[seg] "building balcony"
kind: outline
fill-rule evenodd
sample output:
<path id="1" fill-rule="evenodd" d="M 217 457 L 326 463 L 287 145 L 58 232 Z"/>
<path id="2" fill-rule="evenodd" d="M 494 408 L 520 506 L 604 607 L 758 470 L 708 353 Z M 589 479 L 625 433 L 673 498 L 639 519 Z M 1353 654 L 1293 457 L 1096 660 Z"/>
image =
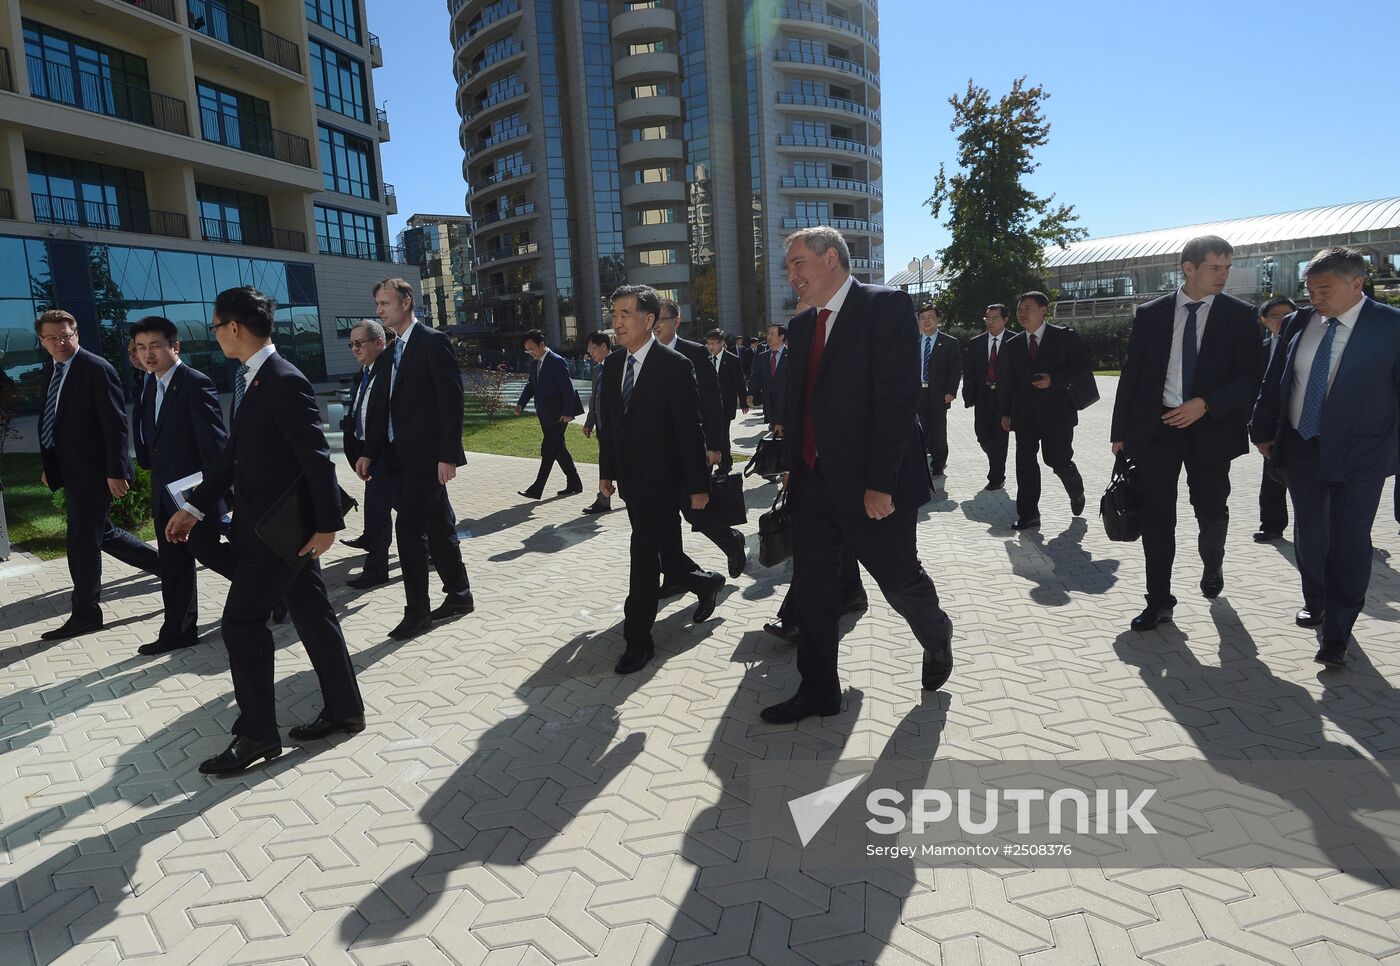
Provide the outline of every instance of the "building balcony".
<path id="1" fill-rule="evenodd" d="M 620 57 L 614 62 L 613 71 L 615 81 L 620 84 L 642 83 L 655 80 L 675 77 L 679 75 L 679 58 L 675 53 L 663 52 L 651 52 Z"/>
<path id="2" fill-rule="evenodd" d="M 644 247 L 652 247 L 660 245 L 686 245 L 689 240 L 689 225 L 683 221 L 650 225 L 631 225 L 624 228 L 624 245 L 629 248 Z"/>
<path id="3" fill-rule="evenodd" d="M 0 90 L 15 92 L 15 88 L 13 78 L 9 50 L 4 47 L 0 47 Z"/>
<path id="4" fill-rule="evenodd" d="M 478 269 L 488 265 L 538 257 L 540 249 L 538 242 L 530 242 L 513 246 L 506 246 L 481 252 L 473 258 L 473 267 Z"/>
<path id="5" fill-rule="evenodd" d="M 685 157 L 683 141 L 677 138 L 666 138 L 626 142 L 621 145 L 618 154 L 621 165 L 643 165 L 679 161 L 683 161 Z"/>
<path id="6" fill-rule="evenodd" d="M 232 221 L 222 218 L 200 217 L 202 237 L 207 241 L 306 253 L 306 237 L 303 232 L 292 230 L 275 228 L 270 225 Z"/>
<path id="7" fill-rule="evenodd" d="M 527 90 L 524 85 L 515 83 L 471 104 L 469 112 L 463 114 L 463 122 L 473 122 L 510 103 L 527 96 Z"/>
<path id="8" fill-rule="evenodd" d="M 643 39 L 677 31 L 676 11 L 665 8 L 649 8 L 622 12 L 613 18 L 611 24 L 612 39 L 623 42 Z"/>
<path id="9" fill-rule="evenodd" d="M 621 199 L 624 207 L 632 207 L 665 203 L 684 203 L 687 199 L 686 183 L 682 181 L 665 181 L 626 185 L 622 188 Z"/>
<path id="10" fill-rule="evenodd" d="M 377 130 L 379 142 L 383 143 L 391 140 L 389 121 L 387 111 L 383 108 L 376 108 L 376 116 L 375 125 Z"/>
<path id="11" fill-rule="evenodd" d="M 201 108 L 201 127 L 203 140 L 303 167 L 313 167 L 308 139 L 243 118 L 231 117 L 213 109 Z"/>
<path id="12" fill-rule="evenodd" d="M 189 118 L 185 101 L 153 92 L 146 88 L 107 79 L 85 72 L 76 72 L 66 65 L 47 62 L 37 57 L 29 56 L 27 60 L 30 90 L 33 97 L 185 136 L 189 136 Z"/>
<path id="13" fill-rule="evenodd" d="M 853 114 L 877 123 L 881 120 L 879 111 L 853 101 L 825 96 L 800 94 L 782 92 L 777 95 L 777 102 L 780 108 L 795 108 L 806 111 L 810 110 L 835 112 L 839 114 Z"/>
<path id="14" fill-rule="evenodd" d="M 536 205 L 532 202 L 505 209 L 497 208 L 485 212 L 479 217 L 473 217 L 471 233 L 473 237 L 488 226 L 498 226 L 521 220 L 530 219 L 536 216 Z"/>
<path id="15" fill-rule="evenodd" d="M 530 132 L 527 123 L 502 131 L 468 146 L 464 146 L 464 156 L 475 161 L 480 161 L 487 157 L 495 150 L 529 136 Z"/>
<path id="16" fill-rule="evenodd" d="M 679 98 L 674 96 L 653 96 L 649 97 L 632 98 L 618 105 L 616 109 L 617 123 L 622 126 L 639 125 L 654 121 L 677 120 L 681 119 L 681 104 Z"/>
<path id="17" fill-rule="evenodd" d="M 534 283 L 525 283 L 516 285 L 505 284 L 490 286 L 478 286 L 477 295 L 480 304 L 489 302 L 500 303 L 526 301 L 543 298 L 543 291 L 534 289 L 529 286 Z"/>
<path id="18" fill-rule="evenodd" d="M 884 272 L 884 261 L 881 259 L 853 256 L 850 258 L 852 270 L 856 271 L 875 272 Z"/>
<path id="19" fill-rule="evenodd" d="M 228 45 L 241 50 L 298 75 L 303 74 L 299 45 L 284 37 L 262 28 L 258 23 L 229 12 L 223 7 L 204 0 L 186 0 L 189 27 L 196 31 Z"/>
<path id="20" fill-rule="evenodd" d="M 402 246 L 388 246 L 373 242 L 366 242 L 317 234 L 318 254 L 360 259 L 366 261 L 406 263 Z"/>
<path id="21" fill-rule="evenodd" d="M 777 13 L 780 18 L 789 22 L 788 26 L 823 35 L 847 35 L 856 37 L 862 42 L 878 49 L 879 45 L 878 38 L 856 23 L 840 18 L 795 8 L 785 8 Z"/>
<path id="22" fill-rule="evenodd" d="M 499 68 L 524 57 L 525 49 L 521 44 L 513 40 L 502 48 L 484 53 L 469 65 L 464 71 L 460 88 L 465 88 L 470 82 L 482 79 Z"/>
<path id="23" fill-rule="evenodd" d="M 780 187 L 786 190 L 819 190 L 824 193 L 837 192 L 853 193 L 875 197 L 882 197 L 882 190 L 871 183 L 866 181 L 838 178 L 816 177 L 798 177 L 786 176 L 781 178 Z"/>
<path id="24" fill-rule="evenodd" d="M 13 195 L 9 189 L 5 188 L 0 188 L 0 219 L 11 220 L 15 218 Z"/>
<path id="25" fill-rule="evenodd" d="M 483 8 L 476 17 L 472 18 L 462 30 L 454 35 L 454 50 L 460 55 L 468 54 L 478 46 L 494 35 L 509 22 L 522 15 L 522 8 L 518 0 L 502 0 Z M 457 12 L 465 4 L 459 0 L 453 6 L 452 18 L 456 18 Z"/>
<path id="26" fill-rule="evenodd" d="M 386 206 L 388 215 L 397 214 L 398 209 L 395 186 L 389 183 L 383 183 L 381 197 Z"/>
<path id="27" fill-rule="evenodd" d="M 35 222 L 179 238 L 189 238 L 188 221 L 184 214 L 154 210 L 104 202 L 92 201 L 34 193 L 32 197 Z"/>
<path id="28" fill-rule="evenodd" d="M 789 231 L 804 228 L 825 226 L 834 228 L 843 232 L 855 232 L 876 235 L 883 235 L 883 226 L 880 222 L 861 219 L 845 218 L 832 218 L 824 220 L 804 217 L 785 216 L 782 220 L 782 226 L 784 230 Z"/>
<path id="29" fill-rule="evenodd" d="M 842 151 L 870 158 L 878 162 L 882 159 L 881 149 L 877 146 L 853 140 L 824 137 L 810 137 L 790 135 L 778 135 L 777 142 L 778 147 L 791 149 L 791 153 L 803 153 L 812 152 L 824 154 L 831 151 Z"/>
<path id="30" fill-rule="evenodd" d="M 777 62 L 796 66 L 800 68 L 812 68 L 815 73 L 834 73 L 854 76 L 868 83 L 879 84 L 878 74 L 861 64 L 849 60 L 821 55 L 785 50 L 777 50 L 774 57 Z"/>
<path id="31" fill-rule="evenodd" d="M 655 266 L 639 265 L 628 267 L 627 280 L 633 283 L 649 285 L 660 288 L 667 288 L 687 284 L 691 281 L 689 263 L 681 262 L 676 264 Z"/>
<path id="32" fill-rule="evenodd" d="M 367 44 L 370 54 L 370 60 L 372 68 L 378 68 L 383 66 L 383 54 L 381 41 L 378 35 L 372 32 L 366 31 L 367 40 Z"/>
<path id="33" fill-rule="evenodd" d="M 175 0 L 121 0 L 126 4 L 151 13 L 175 24 L 179 23 L 176 8 Z"/>
<path id="34" fill-rule="evenodd" d="M 533 162 L 527 162 L 521 165 L 496 172 L 470 183 L 470 189 L 472 193 L 488 190 L 512 183 L 518 180 L 533 177 L 534 167 Z"/>

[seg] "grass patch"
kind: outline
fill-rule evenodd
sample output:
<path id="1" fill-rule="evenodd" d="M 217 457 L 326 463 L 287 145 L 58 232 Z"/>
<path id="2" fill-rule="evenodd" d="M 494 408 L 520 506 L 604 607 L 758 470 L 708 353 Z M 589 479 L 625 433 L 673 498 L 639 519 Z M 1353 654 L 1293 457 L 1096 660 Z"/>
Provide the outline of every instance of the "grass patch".
<path id="1" fill-rule="evenodd" d="M 67 524 L 65 514 L 55 506 L 52 492 L 39 480 L 42 464 L 38 454 L 6 453 L 0 459 L 0 477 L 4 482 L 5 511 L 12 545 L 47 561 L 65 556 Z M 150 541 L 155 539 L 153 526 L 148 520 L 136 534 L 141 540 Z"/>
<path id="2" fill-rule="evenodd" d="M 463 435 L 463 447 L 470 452 L 538 459 L 541 440 L 541 428 L 537 416 L 528 412 L 518 418 L 511 409 L 505 409 L 489 421 L 479 404 L 469 398 L 466 406 Z M 599 458 L 597 437 L 584 438 L 580 423 L 571 423 L 566 429 L 565 437 L 567 448 L 577 463 L 597 464 Z"/>
<path id="3" fill-rule="evenodd" d="M 1095 370 L 1094 375 L 1117 376 L 1121 374 L 1121 370 Z"/>

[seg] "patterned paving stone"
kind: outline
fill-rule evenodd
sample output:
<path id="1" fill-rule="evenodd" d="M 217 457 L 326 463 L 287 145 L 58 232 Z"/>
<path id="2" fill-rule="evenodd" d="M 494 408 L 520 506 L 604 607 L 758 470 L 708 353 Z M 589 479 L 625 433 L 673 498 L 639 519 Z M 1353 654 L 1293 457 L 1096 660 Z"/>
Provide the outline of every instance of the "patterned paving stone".
<path id="1" fill-rule="evenodd" d="M 776 872 L 790 847 L 745 826 L 746 768 L 759 761 L 836 763 L 862 757 L 911 760 L 1358 758 L 1395 777 L 1400 734 L 1400 546 L 1384 495 L 1370 597 L 1356 631 L 1362 653 L 1344 675 L 1317 672 L 1309 634 L 1290 623 L 1298 593 L 1290 543 L 1253 545 L 1258 458 L 1235 463 L 1226 594 L 1211 603 L 1194 594 L 1193 523 L 1183 507 L 1177 622 L 1145 635 L 1125 632 L 1144 592 L 1141 547 L 1109 543 L 1095 519 L 1076 519 L 1048 473 L 1041 531 L 1015 535 L 1011 494 L 981 491 L 985 469 L 967 411 L 951 415 L 948 489 L 920 512 L 920 552 L 956 625 L 956 673 L 941 695 L 920 694 L 918 645 L 867 578 L 871 610 L 843 623 L 842 672 L 848 691 L 843 714 L 784 727 L 763 725 L 757 712 L 796 685 L 793 649 L 760 633 L 786 591 L 791 569 L 751 567 L 725 593 L 714 621 L 692 625 L 693 602 L 668 601 L 658 617 L 658 660 L 634 677 L 615 677 L 627 564 L 626 515 L 581 516 L 582 498 L 521 505 L 515 495 L 532 462 L 475 455 L 451 488 L 479 611 L 404 645 L 385 637 L 402 612 L 398 583 L 360 594 L 347 587 L 360 556 L 337 545 L 324 564 L 359 674 L 371 725 L 362 735 L 294 747 L 267 768 L 221 782 L 197 775 L 197 762 L 221 749 L 235 713 L 216 617 L 227 585 L 202 573 L 202 645 L 152 660 L 134 655 L 160 624 L 156 581 L 106 560 L 105 632 L 71 642 L 39 640 L 66 613 L 66 567 L 19 557 L 0 566 L 0 963 L 645 963 L 1188 963 L 1400 963 L 1400 893 L 1383 880 L 1329 870 L 863 868 L 822 875 Z M 276 627 L 279 716 L 286 727 L 319 710 L 314 675 L 290 627 Z M 1111 464 L 1105 430 L 1116 380 L 1101 379 L 1105 399 L 1082 419 L 1077 457 L 1091 490 L 1101 489 Z M 774 489 L 749 480 L 749 545 Z M 703 566 L 720 567 L 718 550 L 687 535 L 686 545 Z M 752 441 L 761 427 L 748 419 L 733 435 Z"/>

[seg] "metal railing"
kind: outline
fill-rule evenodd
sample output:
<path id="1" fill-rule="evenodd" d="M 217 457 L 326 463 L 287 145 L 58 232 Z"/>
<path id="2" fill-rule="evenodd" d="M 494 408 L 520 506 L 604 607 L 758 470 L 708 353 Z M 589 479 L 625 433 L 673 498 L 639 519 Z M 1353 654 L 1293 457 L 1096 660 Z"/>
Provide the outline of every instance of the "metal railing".
<path id="1" fill-rule="evenodd" d="M 851 112 L 878 122 L 880 117 L 879 111 L 849 100 L 818 95 L 799 94 L 787 92 L 780 92 L 777 96 L 778 104 L 830 108 Z"/>
<path id="2" fill-rule="evenodd" d="M 819 219 L 789 216 L 782 219 L 784 230 L 790 230 L 813 227 L 828 226 L 840 230 L 846 230 L 877 234 L 883 232 L 883 224 L 879 222 L 848 218 L 835 218 Z"/>
<path id="3" fill-rule="evenodd" d="M 489 263 L 509 258 L 536 255 L 539 251 L 539 244 L 535 242 L 530 242 L 514 246 L 507 246 L 486 251 L 476 256 L 473 260 L 474 267 L 479 267 Z"/>
<path id="4" fill-rule="evenodd" d="M 483 299 L 503 299 L 520 298 L 543 297 L 543 291 L 522 286 L 534 283 L 518 283 L 487 286 L 479 286 L 477 290 L 478 298 Z"/>
<path id="5" fill-rule="evenodd" d="M 242 222 L 206 216 L 200 218 L 202 237 L 208 241 L 300 252 L 306 252 L 306 235 L 300 231 L 275 228 L 267 224 Z"/>
<path id="6" fill-rule="evenodd" d="M 483 190 L 497 184 L 519 177 L 531 174 L 534 167 L 533 162 L 526 162 L 523 164 L 503 170 L 472 183 L 469 188 L 473 191 Z"/>
<path id="7" fill-rule="evenodd" d="M 189 238 L 188 223 L 185 214 L 161 211 L 113 203 L 78 199 L 35 193 L 32 197 L 35 222 L 183 238 Z"/>
<path id="8" fill-rule="evenodd" d="M 869 182 L 851 179 L 818 177 L 800 177 L 786 176 L 781 178 L 781 188 L 806 188 L 830 190 L 843 190 L 863 193 L 882 198 L 882 190 Z"/>
<path id="9" fill-rule="evenodd" d="M 520 5 L 518 0 L 503 0 L 485 9 L 469 24 L 467 28 L 456 40 L 454 48 L 459 49 L 468 41 L 495 22 L 520 11 Z"/>
<path id="10" fill-rule="evenodd" d="M 6 90 L 11 92 L 15 91 L 11 66 L 10 57 L 8 49 L 4 47 L 0 47 L 0 89 Z"/>
<path id="11" fill-rule="evenodd" d="M 125 0 L 129 5 L 149 11 L 174 23 L 178 23 L 174 0 Z"/>
<path id="12" fill-rule="evenodd" d="M 76 107 L 84 110 L 187 136 L 189 131 L 187 106 L 184 101 L 153 92 L 147 88 L 105 78 L 86 72 L 75 72 L 69 65 L 53 63 L 31 55 L 27 59 L 31 96 Z"/>
<path id="13" fill-rule="evenodd" d="M 779 135 L 777 140 L 778 146 L 807 147 L 841 150 L 863 154 L 878 159 L 882 157 L 881 151 L 879 147 L 848 139 L 791 135 Z"/>
<path id="14" fill-rule="evenodd" d="M 799 20 L 832 26 L 854 34 L 859 37 L 866 43 L 877 48 L 879 44 L 878 38 L 873 35 L 857 24 L 841 18 L 795 8 L 785 8 L 779 14 L 781 18 Z"/>
<path id="15" fill-rule="evenodd" d="M 186 0 L 189 25 L 192 29 L 298 74 L 302 73 L 299 45 L 286 38 L 262 28 L 260 24 L 250 19 L 231 13 L 227 9 L 204 0 Z"/>
<path id="16" fill-rule="evenodd" d="M 884 271 L 884 261 L 881 259 L 874 259 L 866 257 L 852 256 L 851 259 L 852 268 L 856 270 L 873 271 Z"/>
<path id="17" fill-rule="evenodd" d="M 250 119 L 232 116 L 210 108 L 200 108 L 202 137 L 207 141 L 305 167 L 312 167 L 309 143 L 307 139 Z"/>
<path id="18" fill-rule="evenodd" d="M 497 209 L 487 213 L 472 222 L 474 232 L 494 223 L 529 214 L 533 214 L 536 209 L 536 205 L 532 202 L 507 209 Z"/>
<path id="19" fill-rule="evenodd" d="M 392 251 L 376 242 L 367 242 L 326 235 L 317 235 L 318 253 L 378 261 L 392 261 Z"/>
<path id="20" fill-rule="evenodd" d="M 382 183 L 382 195 L 381 200 L 386 202 L 390 199 L 396 199 L 396 190 L 394 185 L 389 183 Z"/>
<path id="21" fill-rule="evenodd" d="M 529 124 L 521 124 L 517 126 L 501 131 L 487 138 L 481 140 L 465 149 L 465 155 L 469 157 L 476 153 L 529 134 Z"/>
<path id="22" fill-rule="evenodd" d="M 520 84 L 513 84 L 473 104 L 471 109 L 471 113 L 466 115 L 464 119 L 469 120 L 500 103 L 527 94 L 526 88 Z"/>
<path id="23" fill-rule="evenodd" d="M 777 50 L 775 56 L 776 60 L 780 62 L 807 64 L 826 67 L 858 76 L 872 83 L 879 83 L 878 75 L 864 66 L 854 61 L 801 51 Z"/>
<path id="24" fill-rule="evenodd" d="M 522 45 L 512 40 L 506 47 L 497 49 L 490 49 L 469 66 L 465 73 L 465 79 L 469 80 L 482 70 L 509 59 L 523 53 L 524 49 Z"/>
<path id="25" fill-rule="evenodd" d="M 6 188 L 0 188 L 0 219 L 6 219 L 13 220 L 15 216 L 14 212 L 13 197 L 12 192 Z"/>
<path id="26" fill-rule="evenodd" d="M 371 57 L 378 57 L 382 60 L 382 48 L 381 41 L 378 35 L 372 32 L 367 31 L 367 42 L 371 53 Z"/>
<path id="27" fill-rule="evenodd" d="M 386 109 L 382 108 L 376 108 L 376 125 L 387 128 L 389 124 L 389 118 Z"/>

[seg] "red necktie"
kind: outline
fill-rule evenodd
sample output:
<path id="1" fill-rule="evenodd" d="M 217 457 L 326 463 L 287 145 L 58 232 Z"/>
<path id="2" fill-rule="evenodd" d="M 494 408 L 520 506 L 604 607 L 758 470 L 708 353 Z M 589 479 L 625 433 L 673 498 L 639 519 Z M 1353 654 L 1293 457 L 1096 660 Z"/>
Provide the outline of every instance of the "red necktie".
<path id="1" fill-rule="evenodd" d="M 997 377 L 996 372 L 997 344 L 995 339 L 990 339 L 989 341 L 991 348 L 987 365 L 986 382 L 990 384 L 995 383 Z"/>
<path id="2" fill-rule="evenodd" d="M 778 352 L 770 352 L 770 377 L 775 377 L 776 373 L 776 369 L 778 362 Z"/>
<path id="3" fill-rule="evenodd" d="M 827 322 L 832 313 L 829 309 L 822 309 L 819 313 L 807 364 L 804 407 L 802 452 L 804 461 L 809 469 L 814 469 L 817 458 L 813 420 L 812 402 L 826 337 Z"/>
<path id="4" fill-rule="evenodd" d="M 1031 335 L 1029 343 L 1029 354 L 1032 361 L 1036 359 L 1038 352 L 1038 337 L 1035 335 Z"/>

